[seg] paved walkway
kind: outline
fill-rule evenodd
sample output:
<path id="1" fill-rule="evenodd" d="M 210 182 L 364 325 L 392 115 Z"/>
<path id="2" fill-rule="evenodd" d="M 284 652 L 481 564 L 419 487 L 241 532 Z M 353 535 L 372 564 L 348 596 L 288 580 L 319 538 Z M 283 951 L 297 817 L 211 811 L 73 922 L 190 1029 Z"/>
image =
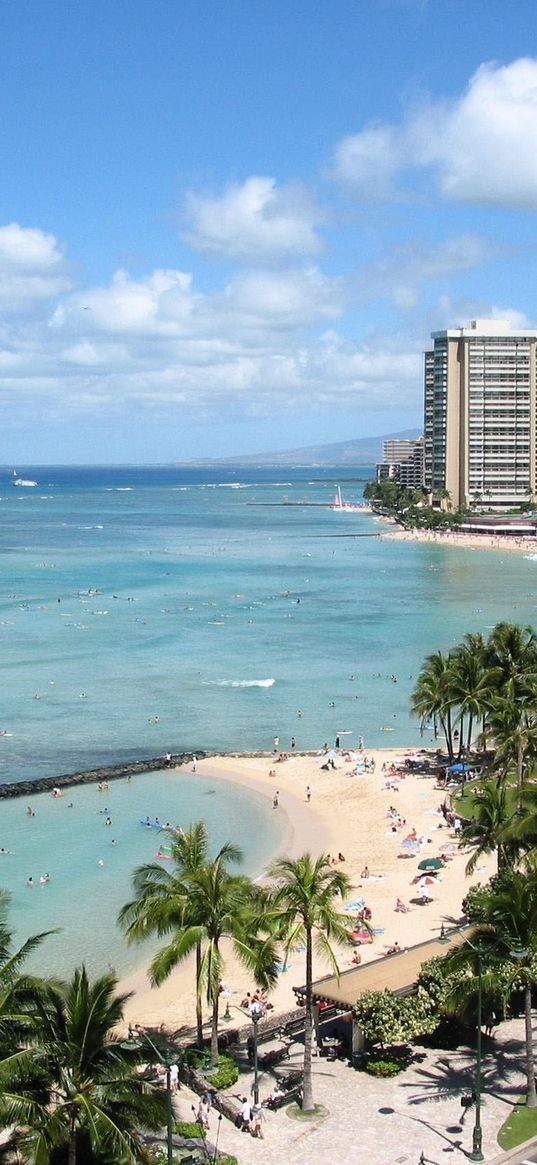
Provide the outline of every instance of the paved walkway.
<path id="1" fill-rule="evenodd" d="M 369 1165 L 418 1165 L 422 1151 L 427 1162 L 436 1165 L 446 1161 L 461 1165 L 471 1148 L 474 1108 L 464 1116 L 460 1101 L 461 1093 L 470 1092 L 474 1082 L 475 1054 L 465 1048 L 452 1052 L 417 1049 L 418 1058 L 405 1072 L 390 1080 L 378 1080 L 341 1062 L 329 1063 L 323 1058 L 314 1060 L 314 1098 L 329 1110 L 329 1116 L 321 1121 L 294 1121 L 283 1109 L 276 1113 L 266 1112 L 263 1142 L 237 1130 L 225 1119 L 220 1124 L 219 1149 L 237 1155 L 240 1165 L 298 1165 L 365 1162 Z M 483 1088 L 485 1094 L 482 1111 L 483 1149 L 486 1161 L 491 1161 L 501 1153 L 495 1136 L 518 1096 L 524 1092 L 524 1060 L 523 1019 L 503 1023 L 494 1041 L 484 1041 Z M 182 1119 L 192 1119 L 191 1105 L 198 1100 L 183 1087 L 176 1098 L 176 1108 Z M 260 1094 L 262 1099 L 272 1091 L 273 1081 L 268 1074 L 260 1077 Z M 251 1077 L 244 1075 L 235 1090 L 246 1095 Z M 213 1141 L 218 1123 L 213 1112 L 209 1136 Z M 292 1059 L 300 1061 L 300 1046 L 295 1044 Z"/>

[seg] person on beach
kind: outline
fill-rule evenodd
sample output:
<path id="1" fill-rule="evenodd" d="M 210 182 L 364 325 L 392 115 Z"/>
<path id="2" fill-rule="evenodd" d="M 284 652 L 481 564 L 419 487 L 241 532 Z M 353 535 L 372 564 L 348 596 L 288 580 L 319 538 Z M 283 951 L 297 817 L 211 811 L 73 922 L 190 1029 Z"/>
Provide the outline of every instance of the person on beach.
<path id="1" fill-rule="evenodd" d="M 410 911 L 410 906 L 406 905 L 398 896 L 394 909 L 397 912 L 406 913 Z"/>
<path id="2" fill-rule="evenodd" d="M 279 793 L 277 790 L 274 796 L 272 805 L 273 809 L 277 809 L 279 805 Z"/>
<path id="3" fill-rule="evenodd" d="M 279 750 L 279 736 L 274 736 L 273 743 L 273 750 L 276 754 Z"/>
<path id="4" fill-rule="evenodd" d="M 294 750 L 296 747 L 296 740 L 294 736 L 292 736 L 291 739 L 290 744 L 291 750 Z"/>
<path id="5" fill-rule="evenodd" d="M 309 803 L 311 800 L 311 789 L 309 785 L 307 785 L 306 788 L 306 801 Z"/>
<path id="6" fill-rule="evenodd" d="M 192 772 L 196 773 L 197 767 L 197 756 L 193 754 L 192 761 Z"/>

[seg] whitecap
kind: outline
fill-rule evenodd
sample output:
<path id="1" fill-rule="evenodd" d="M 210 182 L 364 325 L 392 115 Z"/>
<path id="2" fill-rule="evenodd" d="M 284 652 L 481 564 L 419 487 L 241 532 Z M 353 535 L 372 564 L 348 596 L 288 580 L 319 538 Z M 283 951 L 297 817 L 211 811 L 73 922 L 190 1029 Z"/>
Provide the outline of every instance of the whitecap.
<path id="1" fill-rule="evenodd" d="M 254 680 L 232 680 L 210 681 L 203 681 L 207 684 L 221 687 L 244 688 L 256 687 L 263 688 L 267 688 L 272 687 L 275 683 L 275 678 L 266 678 L 268 679 Z"/>

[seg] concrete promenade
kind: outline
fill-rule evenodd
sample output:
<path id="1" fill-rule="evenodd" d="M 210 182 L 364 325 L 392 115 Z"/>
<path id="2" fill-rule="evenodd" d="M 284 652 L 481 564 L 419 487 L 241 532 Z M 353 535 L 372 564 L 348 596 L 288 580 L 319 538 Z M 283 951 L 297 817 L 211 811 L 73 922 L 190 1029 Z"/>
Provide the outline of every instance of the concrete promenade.
<path id="1" fill-rule="evenodd" d="M 263 1142 L 235 1129 L 228 1121 L 222 1119 L 219 1136 L 219 1149 L 238 1156 L 239 1165 L 308 1165 L 313 1161 L 331 1164 L 363 1162 L 369 1165 L 418 1165 L 422 1152 L 428 1165 L 439 1165 L 446 1161 L 462 1165 L 471 1149 L 475 1111 L 471 1107 L 465 1115 L 460 1102 L 462 1093 L 471 1091 L 474 1082 L 475 1053 L 466 1048 L 451 1052 L 416 1048 L 418 1059 L 396 1079 L 380 1080 L 352 1069 L 345 1062 L 314 1059 L 314 1098 L 329 1111 L 325 1120 L 292 1120 L 284 1109 L 276 1113 L 266 1112 Z M 486 1163 L 502 1155 L 495 1136 L 525 1087 L 524 1064 L 523 1019 L 515 1019 L 501 1025 L 494 1040 L 484 1040 L 483 1080 L 484 1102 L 482 1110 L 483 1147 Z M 183 1087 L 174 1100 L 179 1119 L 192 1119 L 192 1103 L 197 1107 L 198 1099 Z M 261 1100 L 270 1094 L 274 1083 L 269 1073 L 260 1075 Z M 251 1082 L 251 1075 L 243 1074 L 233 1092 L 247 1095 Z M 300 1064 L 301 1048 L 297 1043 L 292 1050 L 292 1062 Z M 216 1114 L 212 1113 L 209 1137 L 213 1142 L 217 1124 Z"/>

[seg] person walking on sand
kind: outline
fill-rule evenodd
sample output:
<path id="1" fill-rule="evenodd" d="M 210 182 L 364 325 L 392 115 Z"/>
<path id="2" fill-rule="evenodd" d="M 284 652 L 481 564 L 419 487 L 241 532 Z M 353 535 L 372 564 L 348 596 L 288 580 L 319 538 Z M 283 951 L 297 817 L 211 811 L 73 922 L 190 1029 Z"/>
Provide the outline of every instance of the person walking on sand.
<path id="1" fill-rule="evenodd" d="M 311 789 L 309 785 L 307 785 L 306 788 L 306 799 L 308 803 L 311 801 Z"/>
<path id="2" fill-rule="evenodd" d="M 192 772 L 196 773 L 197 765 L 197 756 L 193 754 L 192 759 Z"/>
<path id="3" fill-rule="evenodd" d="M 272 802 L 273 809 L 277 809 L 279 805 L 279 791 L 276 791 L 276 792 L 273 799 L 273 804 Z"/>

